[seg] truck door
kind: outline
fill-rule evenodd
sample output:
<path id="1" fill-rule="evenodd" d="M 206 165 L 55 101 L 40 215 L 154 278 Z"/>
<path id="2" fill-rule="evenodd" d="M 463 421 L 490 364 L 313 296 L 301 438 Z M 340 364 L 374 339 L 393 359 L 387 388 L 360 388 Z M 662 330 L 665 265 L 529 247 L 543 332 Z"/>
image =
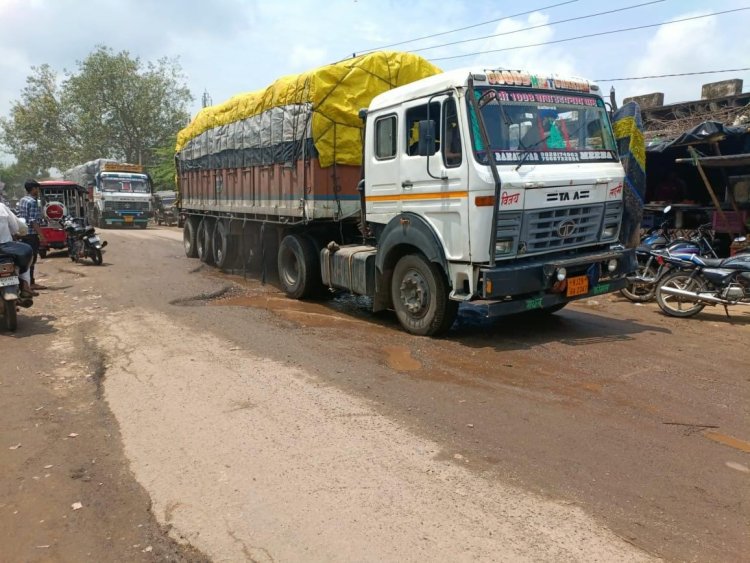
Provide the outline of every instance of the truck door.
<path id="1" fill-rule="evenodd" d="M 401 211 L 414 213 L 423 216 L 432 224 L 442 241 L 448 260 L 466 260 L 470 259 L 468 212 L 468 170 L 461 132 L 460 119 L 455 96 L 444 96 L 414 102 L 405 109 L 402 137 L 406 140 L 406 148 L 401 157 Z M 417 151 L 418 137 L 418 122 L 429 119 L 435 122 L 435 145 L 433 155 L 419 156 Z"/>
<path id="2" fill-rule="evenodd" d="M 367 213 L 368 219 L 374 222 L 384 224 L 400 212 L 401 205 L 400 198 L 402 190 L 400 183 L 399 160 L 399 136 L 399 115 L 396 111 L 374 117 L 373 121 L 367 125 L 368 135 L 371 142 L 366 144 L 365 158 L 367 159 L 367 178 L 366 197 Z"/>

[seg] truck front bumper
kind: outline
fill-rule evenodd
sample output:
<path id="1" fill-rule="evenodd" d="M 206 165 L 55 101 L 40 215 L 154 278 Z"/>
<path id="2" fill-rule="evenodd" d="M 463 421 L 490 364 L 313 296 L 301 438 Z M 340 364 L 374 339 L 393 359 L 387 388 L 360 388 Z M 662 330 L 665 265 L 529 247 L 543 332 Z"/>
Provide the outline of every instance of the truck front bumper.
<path id="1" fill-rule="evenodd" d="M 138 211 L 105 211 L 102 218 L 106 225 L 130 226 L 135 225 L 148 224 L 149 216 L 148 212 Z"/>
<path id="2" fill-rule="evenodd" d="M 483 297 L 466 304 L 480 309 L 484 316 L 495 317 L 537 309 L 543 309 L 571 301 L 617 291 L 628 285 L 627 276 L 636 270 L 635 250 L 621 247 L 614 247 L 604 251 L 593 252 L 570 257 L 542 258 L 525 262 L 498 266 L 481 270 Z M 571 292 L 566 286 L 575 279 L 584 285 L 579 284 L 576 292 Z M 565 269 L 565 282 L 561 283 L 556 275 Z M 608 266 L 612 260 L 617 261 L 613 271 Z"/>

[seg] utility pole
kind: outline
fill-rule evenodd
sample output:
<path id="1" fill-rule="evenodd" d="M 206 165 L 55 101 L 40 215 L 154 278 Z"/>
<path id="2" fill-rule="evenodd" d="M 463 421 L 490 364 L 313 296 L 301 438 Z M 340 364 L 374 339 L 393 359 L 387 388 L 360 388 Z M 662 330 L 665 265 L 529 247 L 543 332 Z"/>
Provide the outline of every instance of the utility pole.
<path id="1" fill-rule="evenodd" d="M 202 107 L 204 108 L 213 105 L 212 99 L 210 95 L 207 90 L 204 90 L 204 92 L 202 96 Z"/>

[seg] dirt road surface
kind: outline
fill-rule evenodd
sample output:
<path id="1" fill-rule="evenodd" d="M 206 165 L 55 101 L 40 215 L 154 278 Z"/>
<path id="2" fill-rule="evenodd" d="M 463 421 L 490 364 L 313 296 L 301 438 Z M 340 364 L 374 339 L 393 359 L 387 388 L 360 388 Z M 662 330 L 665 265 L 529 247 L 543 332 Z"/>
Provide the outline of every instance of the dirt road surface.
<path id="1" fill-rule="evenodd" d="M 654 305 L 636 306 L 612 295 L 577 303 L 549 319 L 515 318 L 488 323 L 465 311 L 446 339 L 425 339 L 404 334 L 391 315 L 371 315 L 364 300 L 344 297 L 313 303 L 287 300 L 277 289 L 254 278 L 224 274 L 184 257 L 179 230 L 165 227 L 138 231 L 102 231 L 110 243 L 101 268 L 52 255 L 38 267 L 50 288 L 20 317 L 18 333 L 0 332 L 0 561 L 647 561 L 740 561 L 749 553 L 750 497 L 750 313 L 709 310 L 694 319 L 667 319 Z"/>

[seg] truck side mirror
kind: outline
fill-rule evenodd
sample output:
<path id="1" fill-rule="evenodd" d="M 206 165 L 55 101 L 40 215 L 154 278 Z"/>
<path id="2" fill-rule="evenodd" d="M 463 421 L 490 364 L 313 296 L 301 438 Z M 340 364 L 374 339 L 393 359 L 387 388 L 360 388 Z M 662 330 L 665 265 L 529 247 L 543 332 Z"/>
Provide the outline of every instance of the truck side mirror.
<path id="1" fill-rule="evenodd" d="M 418 144 L 418 156 L 430 156 L 435 154 L 435 136 L 436 124 L 434 120 L 423 120 L 418 122 L 419 139 Z"/>

